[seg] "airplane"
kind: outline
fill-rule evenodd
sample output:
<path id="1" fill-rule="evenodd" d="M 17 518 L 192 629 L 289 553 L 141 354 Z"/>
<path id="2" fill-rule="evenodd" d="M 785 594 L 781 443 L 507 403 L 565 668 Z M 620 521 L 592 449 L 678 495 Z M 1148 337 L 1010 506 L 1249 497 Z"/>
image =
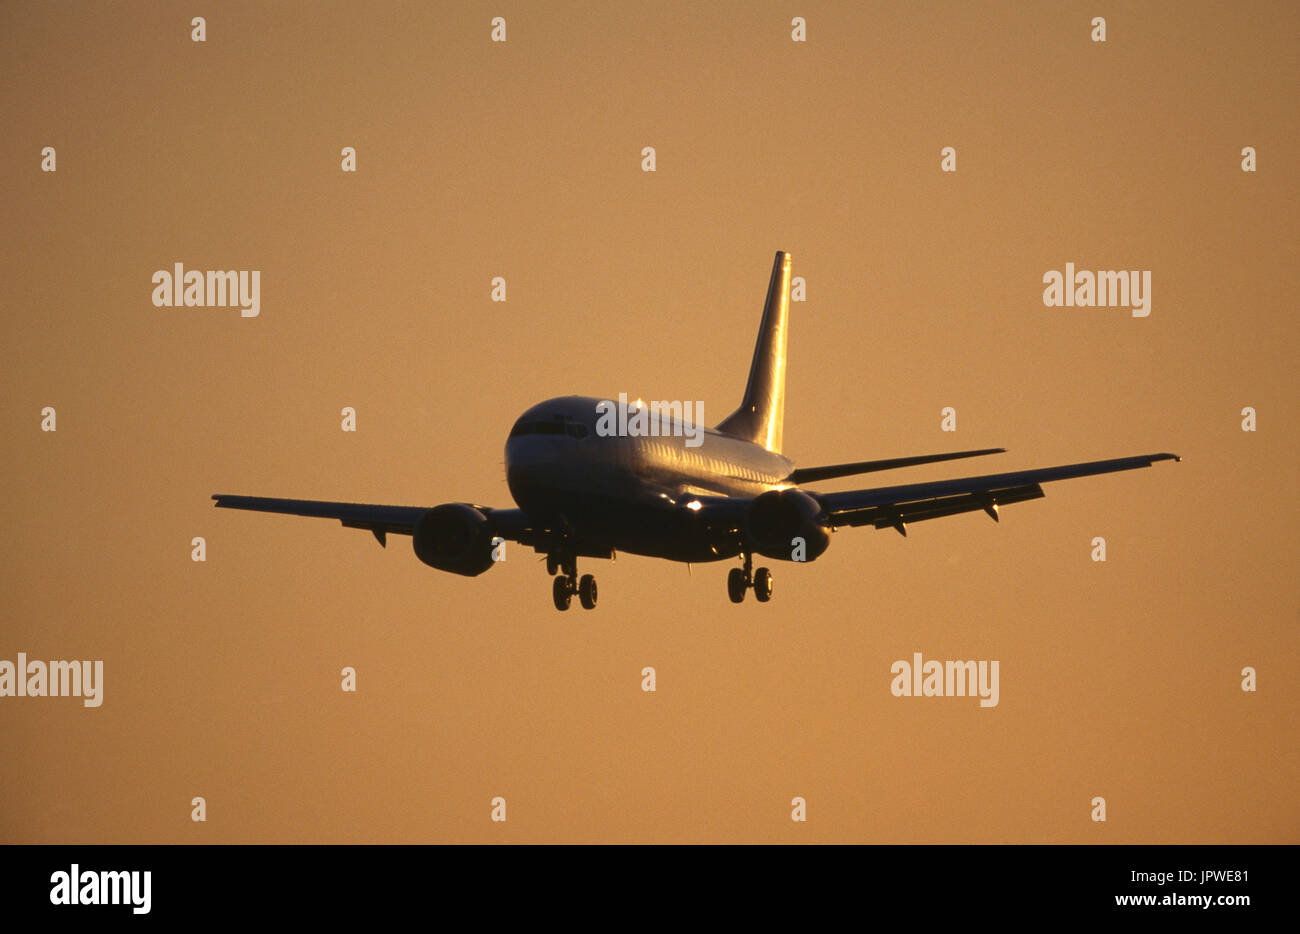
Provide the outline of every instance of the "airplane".
<path id="1" fill-rule="evenodd" d="M 782 450 L 792 255 L 776 253 L 746 388 L 739 408 L 711 429 L 693 425 L 673 407 L 653 402 L 662 418 L 659 434 L 609 431 L 611 398 L 572 396 L 552 398 L 530 407 L 515 421 L 505 444 L 506 480 L 517 508 L 495 508 L 458 501 L 429 508 L 214 494 L 216 507 L 336 519 L 345 527 L 369 530 L 383 547 L 389 534 L 410 535 L 417 558 L 434 569 L 474 577 L 493 567 L 505 541 L 516 542 L 545 556 L 555 608 L 567 611 L 575 594 L 585 609 L 596 607 L 598 591 L 593 574 L 578 575 L 578 558 L 613 559 L 618 551 L 695 564 L 739 558 L 726 577 L 729 600 L 741 604 L 750 588 L 760 603 L 772 599 L 774 577 L 768 567 L 753 568 L 754 555 L 785 561 L 813 561 L 828 549 L 832 532 L 847 527 L 893 528 L 905 537 L 910 523 L 981 510 L 997 522 L 1001 506 L 1044 497 L 1042 483 L 1146 467 L 1179 456 L 1161 453 L 978 476 L 827 493 L 806 489 L 808 483 L 892 469 L 1006 452 L 1002 447 L 797 468 Z"/>

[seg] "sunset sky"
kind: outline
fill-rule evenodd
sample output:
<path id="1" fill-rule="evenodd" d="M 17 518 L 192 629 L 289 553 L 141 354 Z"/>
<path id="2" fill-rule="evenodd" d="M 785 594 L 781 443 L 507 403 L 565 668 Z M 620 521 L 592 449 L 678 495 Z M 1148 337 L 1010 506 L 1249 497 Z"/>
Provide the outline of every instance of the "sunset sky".
<path id="1" fill-rule="evenodd" d="M 262 842 L 863 842 L 1300 843 L 1296 431 L 1300 11 L 1292 4 L 223 3 L 192 9 L 135 2 L 0 5 L 0 178 L 4 178 L 0 425 L 5 439 L 0 659 L 103 659 L 104 704 L 91 710 L 74 698 L 0 697 L 0 843 Z M 803 466 L 995 446 L 1009 453 L 813 485 L 840 490 L 1167 451 L 1183 462 L 1045 485 L 1046 499 L 909 526 L 908 531 L 841 529 L 816 563 L 776 563 L 773 602 L 728 602 L 725 563 L 692 566 L 625 555 L 582 564 L 601 583 L 599 608 L 556 613 L 541 556 L 511 544 L 505 564 L 474 580 L 433 571 L 396 535 L 387 544 L 333 521 L 214 510 L 214 492 L 424 506 L 457 500 L 509 508 L 502 453 L 511 423 L 530 404 L 561 394 L 700 400 L 712 425 L 740 401 L 775 250 L 790 250 L 808 300 L 792 305 L 783 452 Z M 923 657 L 1000 661 L 1000 702 L 891 696 L 891 664 Z M 151 275 L 180 261 L 193 270 L 260 270 L 260 310 L 154 307 Z M 1043 306 L 1043 274 L 1066 267 L 1151 271 L 1151 311 Z M 343 406 L 357 410 L 357 432 L 339 430 Z M 940 171 L 942 147 L 956 148 L 957 172 Z M 339 689 L 344 666 L 357 669 L 357 692 Z M 494 796 L 508 801 L 507 822 L 489 819 Z M 656 668 L 657 692 L 641 691 L 642 667 Z M 793 797 L 807 799 L 807 822 L 790 820 Z M 357 172 L 341 171 L 342 147 L 355 147 Z M 807 42 L 791 41 L 793 16 L 806 19 Z M 191 821 L 193 797 L 206 798 L 207 822 Z M 206 17 L 206 42 L 191 41 L 194 15 Z M 206 562 L 190 560 L 193 537 L 206 538 Z M 945 406 L 957 410 L 957 432 L 939 428 Z"/>

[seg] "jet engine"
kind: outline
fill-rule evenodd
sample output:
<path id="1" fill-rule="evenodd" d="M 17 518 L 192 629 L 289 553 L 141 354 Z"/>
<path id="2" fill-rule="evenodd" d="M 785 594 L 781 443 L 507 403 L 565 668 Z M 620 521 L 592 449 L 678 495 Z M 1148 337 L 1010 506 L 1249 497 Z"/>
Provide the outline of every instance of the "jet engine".
<path id="1" fill-rule="evenodd" d="M 420 561 L 439 570 L 470 576 L 477 576 L 492 567 L 493 531 L 488 516 L 468 503 L 448 503 L 429 509 L 417 522 L 413 531 L 413 548 Z"/>
<path id="2" fill-rule="evenodd" d="M 820 519 L 822 507 L 811 495 L 798 489 L 788 489 L 779 491 L 769 491 L 758 496 L 751 505 L 748 518 L 749 542 L 755 552 L 769 558 L 790 561 L 795 559 L 796 537 L 804 541 L 803 560 L 812 561 L 825 552 L 829 545 L 829 532 Z"/>

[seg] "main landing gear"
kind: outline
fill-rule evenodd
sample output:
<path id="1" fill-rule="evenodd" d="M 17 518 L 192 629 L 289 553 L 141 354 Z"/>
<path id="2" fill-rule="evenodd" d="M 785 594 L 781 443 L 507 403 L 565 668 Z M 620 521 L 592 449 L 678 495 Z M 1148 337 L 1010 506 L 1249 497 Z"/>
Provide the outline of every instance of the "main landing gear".
<path id="1" fill-rule="evenodd" d="M 572 597 L 577 594 L 583 609 L 595 609 L 598 594 L 597 585 L 593 575 L 584 575 L 579 579 L 576 567 L 576 559 L 547 555 L 547 571 L 552 575 L 556 575 L 558 571 L 563 571 L 553 579 L 553 601 L 557 610 L 564 611 L 570 607 Z"/>
<path id="2" fill-rule="evenodd" d="M 760 567 L 755 574 L 752 570 L 752 554 L 744 553 L 744 568 L 732 568 L 728 575 L 727 582 L 728 594 L 731 602 L 739 604 L 744 600 L 746 590 L 752 587 L 759 602 L 766 602 L 770 600 L 773 592 L 773 577 L 768 567 Z"/>

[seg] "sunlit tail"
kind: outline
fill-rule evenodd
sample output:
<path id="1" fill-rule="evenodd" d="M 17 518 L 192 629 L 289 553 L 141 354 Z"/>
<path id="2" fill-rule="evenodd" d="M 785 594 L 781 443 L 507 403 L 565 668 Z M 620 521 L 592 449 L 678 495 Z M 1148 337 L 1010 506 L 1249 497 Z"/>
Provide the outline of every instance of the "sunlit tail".
<path id="1" fill-rule="evenodd" d="M 717 426 L 720 431 L 761 445 L 768 450 L 779 453 L 782 445 L 791 266 L 791 255 L 786 252 L 777 252 L 775 259 L 745 394 L 740 407 Z"/>

